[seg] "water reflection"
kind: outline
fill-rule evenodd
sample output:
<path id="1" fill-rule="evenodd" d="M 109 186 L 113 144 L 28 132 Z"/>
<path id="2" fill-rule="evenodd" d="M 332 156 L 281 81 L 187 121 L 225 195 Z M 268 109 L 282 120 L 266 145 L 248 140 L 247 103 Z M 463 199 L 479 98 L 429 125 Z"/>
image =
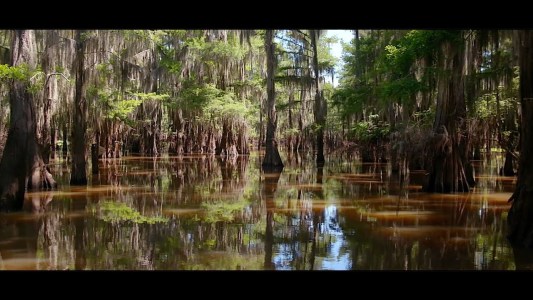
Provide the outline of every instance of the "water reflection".
<path id="1" fill-rule="evenodd" d="M 264 180 L 262 184 L 263 199 L 266 203 L 266 225 L 264 242 L 265 248 L 264 270 L 271 270 L 275 269 L 275 265 L 273 261 L 273 257 L 274 235 L 273 229 L 274 219 L 273 219 L 275 207 L 274 198 L 277 189 L 278 183 L 281 173 L 276 172 L 274 173 L 265 173 Z"/>
<path id="2" fill-rule="evenodd" d="M 157 157 L 128 157 L 101 161 L 101 172 L 92 176 L 88 187 L 68 187 L 67 161 L 56 160 L 52 167 L 61 186 L 57 192 L 28 193 L 24 212 L 0 214 L 0 269 L 108 269 L 181 270 L 240 269 L 295 270 L 397 269 L 402 270 L 452 269 L 467 270 L 531 268 L 531 253 L 513 251 L 505 239 L 508 199 L 514 187 L 514 178 L 497 176 L 497 164 L 476 162 L 475 169 L 478 185 L 472 193 L 446 195 L 421 193 L 422 172 L 413 171 L 407 179 L 391 173 L 390 166 L 383 164 L 366 164 L 331 158 L 322 169 L 315 167 L 312 157 L 289 157 L 282 173 L 265 173 L 260 170 L 259 155 L 254 154 L 231 159 L 209 156 Z"/>

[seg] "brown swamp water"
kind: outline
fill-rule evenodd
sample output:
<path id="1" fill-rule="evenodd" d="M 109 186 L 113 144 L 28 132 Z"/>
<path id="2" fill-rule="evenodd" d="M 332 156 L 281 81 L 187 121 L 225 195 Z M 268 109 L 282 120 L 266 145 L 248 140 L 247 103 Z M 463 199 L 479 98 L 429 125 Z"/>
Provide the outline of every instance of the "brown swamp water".
<path id="1" fill-rule="evenodd" d="M 100 270 L 255 270 L 259 269 L 292 270 L 513 270 L 518 268 L 512 249 L 505 238 L 508 200 L 514 187 L 515 178 L 496 176 L 502 161 L 475 162 L 478 185 L 471 193 L 447 195 L 421 193 L 422 172 L 412 171 L 409 184 L 400 184 L 397 176 L 390 175 L 390 166 L 383 164 L 363 164 L 348 158 L 330 158 L 323 169 L 317 169 L 312 158 L 284 157 L 286 166 L 281 174 L 266 174 L 260 171 L 260 155 L 254 153 L 231 161 L 212 156 L 159 157 L 128 157 L 100 162 L 100 175 L 91 176 L 88 187 L 68 187 L 69 165 L 64 159 L 52 162 L 52 173 L 61 185 L 57 191 L 27 193 L 24 212 L 0 213 L 0 270 L 70 270 L 77 269 Z"/>

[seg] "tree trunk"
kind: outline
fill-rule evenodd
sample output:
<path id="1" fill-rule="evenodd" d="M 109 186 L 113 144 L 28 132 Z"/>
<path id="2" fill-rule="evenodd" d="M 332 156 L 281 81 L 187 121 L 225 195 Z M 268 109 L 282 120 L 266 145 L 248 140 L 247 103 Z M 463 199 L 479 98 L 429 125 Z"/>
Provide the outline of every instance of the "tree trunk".
<path id="1" fill-rule="evenodd" d="M 323 98 L 322 91 L 320 84 L 320 80 L 318 64 L 318 57 L 317 46 L 319 35 L 317 30 L 310 30 L 312 49 L 313 47 L 313 65 L 315 76 L 315 93 L 314 114 L 315 122 L 317 126 L 316 139 L 316 150 L 317 148 L 316 161 L 317 165 L 323 166 L 325 161 L 324 156 L 324 132 L 327 110 L 327 105 Z"/>
<path id="2" fill-rule="evenodd" d="M 237 144 L 238 146 L 238 153 L 243 154 L 249 154 L 248 142 L 246 129 L 241 125 L 239 129 L 238 130 Z"/>
<path id="3" fill-rule="evenodd" d="M 228 134 L 229 136 L 228 129 L 228 124 L 226 120 L 223 120 L 222 129 L 222 135 L 221 140 L 216 150 L 215 154 L 218 155 L 227 155 L 228 145 Z"/>
<path id="4" fill-rule="evenodd" d="M 10 103 L 10 122 L 7 140 L 0 165 L 0 208 L 8 210 L 20 210 L 23 206 L 26 185 L 29 188 L 55 187 L 56 183 L 47 169 L 42 159 L 37 142 L 37 134 L 35 108 L 33 96 L 29 91 L 29 83 L 25 81 L 11 80 L 9 99 Z M 19 66 L 25 64 L 30 70 L 34 70 L 36 66 L 36 45 L 34 32 L 30 30 L 15 30 L 12 46 L 12 66 Z"/>
<path id="5" fill-rule="evenodd" d="M 41 146 L 43 147 L 42 157 L 45 164 L 49 163 L 51 148 L 51 133 L 50 135 L 51 127 L 51 105 L 52 99 L 49 98 L 49 87 L 46 87 L 46 90 L 44 94 L 44 106 L 43 110 L 44 116 L 43 118 L 44 120 L 41 132 L 42 142 Z"/>
<path id="6" fill-rule="evenodd" d="M 67 123 L 66 122 L 63 126 L 63 130 L 62 141 L 63 141 L 62 146 L 62 154 L 64 158 L 66 158 L 68 150 L 68 129 Z"/>
<path id="7" fill-rule="evenodd" d="M 306 88 L 302 88 L 300 94 L 300 102 L 301 102 L 299 114 L 298 119 L 298 127 L 299 131 L 297 137 L 296 147 L 297 151 L 303 151 L 305 150 L 304 145 L 305 141 L 305 137 L 304 130 L 307 125 L 305 118 L 306 114 L 307 114 L 306 109 L 307 111 L 305 98 L 306 96 Z"/>
<path id="8" fill-rule="evenodd" d="M 55 159 L 56 149 L 56 135 L 57 129 L 56 131 L 55 125 L 52 125 L 51 130 L 51 138 L 50 153 L 50 157 L 51 159 Z"/>
<path id="9" fill-rule="evenodd" d="M 161 106 L 158 101 L 154 101 L 155 109 L 154 114 L 155 118 L 152 119 L 154 119 L 153 140 L 152 139 L 153 156 L 156 157 L 160 155 L 159 150 L 160 148 L 159 143 L 160 145 L 161 135 L 161 130 L 162 110 Z M 152 92 L 157 93 L 157 91 L 154 86 Z"/>
<path id="10" fill-rule="evenodd" d="M 288 135 L 287 142 L 287 150 L 289 155 L 290 155 L 294 148 L 293 147 L 293 134 L 292 107 L 294 99 L 294 90 L 292 86 L 291 85 L 289 89 L 288 104 L 288 127 L 290 134 Z"/>
<path id="11" fill-rule="evenodd" d="M 259 110 L 259 137 L 257 146 L 257 150 L 260 151 L 263 140 L 263 109 L 262 104 Z M 260 101 L 262 101 L 261 99 Z"/>
<path id="12" fill-rule="evenodd" d="M 466 107 L 464 95 L 464 47 L 445 40 L 442 47 L 443 69 L 438 79 L 438 90 L 436 114 L 433 128 L 434 132 L 431 142 L 433 156 L 429 156 L 429 179 L 425 188 L 426 192 L 448 193 L 469 191 L 470 187 L 475 184 L 471 167 L 467 157 L 466 112 Z"/>
<path id="13" fill-rule="evenodd" d="M 70 184 L 73 185 L 87 185 L 86 164 L 86 145 L 85 147 L 87 124 L 86 120 L 87 112 L 87 105 L 85 95 L 84 70 L 84 63 L 85 57 L 84 53 L 85 44 L 83 34 L 84 30 L 78 30 L 76 36 L 77 57 L 76 58 L 76 87 L 75 96 L 72 135 L 72 164 Z"/>
<path id="14" fill-rule="evenodd" d="M 476 144 L 475 148 L 474 149 L 473 160 L 481 160 L 481 154 L 480 147 Z"/>
<path id="15" fill-rule="evenodd" d="M 280 169 L 284 167 L 277 147 L 277 143 L 275 139 L 275 133 L 277 125 L 277 119 L 275 107 L 275 88 L 274 84 L 275 68 L 275 46 L 273 42 L 273 38 L 274 34 L 273 30 L 266 30 L 265 41 L 265 47 L 267 55 L 267 121 L 266 144 L 266 153 L 262 165 L 263 169 Z"/>
<path id="16" fill-rule="evenodd" d="M 184 120 L 182 115 L 183 113 L 181 109 L 178 109 L 176 113 L 175 114 L 175 119 L 174 123 L 176 124 L 176 132 L 177 130 L 176 139 L 176 154 L 179 155 L 183 155 L 184 153 L 183 145 L 184 143 Z"/>
<path id="17" fill-rule="evenodd" d="M 520 153 L 518 175 L 517 183 L 515 191 L 509 201 L 513 201 L 508 216 L 508 226 L 509 224 L 508 238 L 512 244 L 523 247 L 533 248 L 533 133 L 531 130 L 531 124 L 533 120 L 533 30 L 520 30 L 518 33 L 519 55 L 520 79 L 521 116 L 520 137 Z"/>
<path id="18" fill-rule="evenodd" d="M 515 174 L 513 166 L 513 157 L 512 153 L 508 150 L 506 150 L 505 154 L 505 158 L 504 165 L 502 169 L 502 171 L 500 175 L 507 176 L 514 176 Z"/>
<path id="19" fill-rule="evenodd" d="M 95 135 L 95 143 L 92 144 L 91 149 L 91 158 L 92 170 L 92 174 L 97 175 L 99 172 L 99 166 L 100 138 L 100 134 L 98 130 Z"/>

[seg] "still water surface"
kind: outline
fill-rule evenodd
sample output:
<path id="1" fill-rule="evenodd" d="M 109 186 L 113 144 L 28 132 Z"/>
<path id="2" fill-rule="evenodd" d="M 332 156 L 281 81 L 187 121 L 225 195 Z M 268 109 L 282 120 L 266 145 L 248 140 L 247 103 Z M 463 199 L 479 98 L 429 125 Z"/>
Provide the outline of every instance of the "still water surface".
<path id="1" fill-rule="evenodd" d="M 478 185 L 471 193 L 446 195 L 421 193 L 421 179 L 424 173 L 413 171 L 410 175 L 411 183 L 401 183 L 386 164 L 362 164 L 350 158 L 330 158 L 322 170 L 314 165 L 312 157 L 283 157 L 286 166 L 281 174 L 265 174 L 260 169 L 260 156 L 254 153 L 231 161 L 211 156 L 158 157 L 127 157 L 100 162 L 100 174 L 91 176 L 88 187 L 68 187 L 69 165 L 64 159 L 52 161 L 52 173 L 61 185 L 57 191 L 27 193 L 26 211 L 14 213 L 0 213 L 0 270 L 71 270 L 76 269 L 99 270 L 387 270 L 514 270 L 516 266 L 513 250 L 505 239 L 507 212 L 510 206 L 507 202 L 514 188 L 515 177 L 497 177 L 497 162 L 475 162 Z"/>

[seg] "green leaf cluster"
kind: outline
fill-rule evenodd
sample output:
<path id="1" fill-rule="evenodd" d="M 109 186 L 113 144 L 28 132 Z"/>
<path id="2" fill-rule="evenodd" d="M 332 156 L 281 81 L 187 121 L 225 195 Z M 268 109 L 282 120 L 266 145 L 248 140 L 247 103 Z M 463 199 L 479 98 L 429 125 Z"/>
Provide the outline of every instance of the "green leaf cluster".
<path id="1" fill-rule="evenodd" d="M 14 66 L 10 66 L 6 64 L 2 64 L 4 65 L 0 65 L 0 81 L 6 81 L 11 79 L 21 81 L 28 81 L 32 75 L 33 72 L 30 71 L 27 65 L 23 64 L 24 65 Z"/>
<path id="2" fill-rule="evenodd" d="M 249 205 L 247 201 L 243 199 L 239 199 L 238 201 L 233 202 L 221 201 L 223 200 L 218 201 L 203 203 L 202 206 L 207 211 L 203 219 L 204 221 L 210 223 L 221 222 L 230 222 L 234 220 L 235 214 L 241 211 Z"/>
<path id="3" fill-rule="evenodd" d="M 199 118 L 205 121 L 215 121 L 222 118 L 234 118 L 241 119 L 245 118 L 249 115 L 250 111 L 245 99 L 237 99 L 234 93 L 230 91 L 226 91 L 216 88 L 214 84 L 204 84 L 202 85 L 194 85 L 184 89 L 179 97 L 180 99 L 178 105 L 189 110 L 195 111 L 199 113 L 198 119 Z"/>
<path id="4" fill-rule="evenodd" d="M 382 122 L 377 120 L 378 115 L 371 115 L 368 121 L 362 121 L 355 124 L 351 131 L 352 137 L 362 142 L 368 142 L 373 143 L 377 141 L 382 139 L 386 139 L 389 135 L 391 130 L 390 125 L 386 122 Z"/>
<path id="5" fill-rule="evenodd" d="M 106 222 L 115 223 L 135 223 L 140 224 L 144 223 L 151 224 L 168 222 L 167 218 L 157 216 L 155 217 L 149 217 L 141 215 L 138 211 L 124 203 L 111 201 L 104 201 L 92 207 L 91 206 L 91 211 L 100 219 Z"/>

